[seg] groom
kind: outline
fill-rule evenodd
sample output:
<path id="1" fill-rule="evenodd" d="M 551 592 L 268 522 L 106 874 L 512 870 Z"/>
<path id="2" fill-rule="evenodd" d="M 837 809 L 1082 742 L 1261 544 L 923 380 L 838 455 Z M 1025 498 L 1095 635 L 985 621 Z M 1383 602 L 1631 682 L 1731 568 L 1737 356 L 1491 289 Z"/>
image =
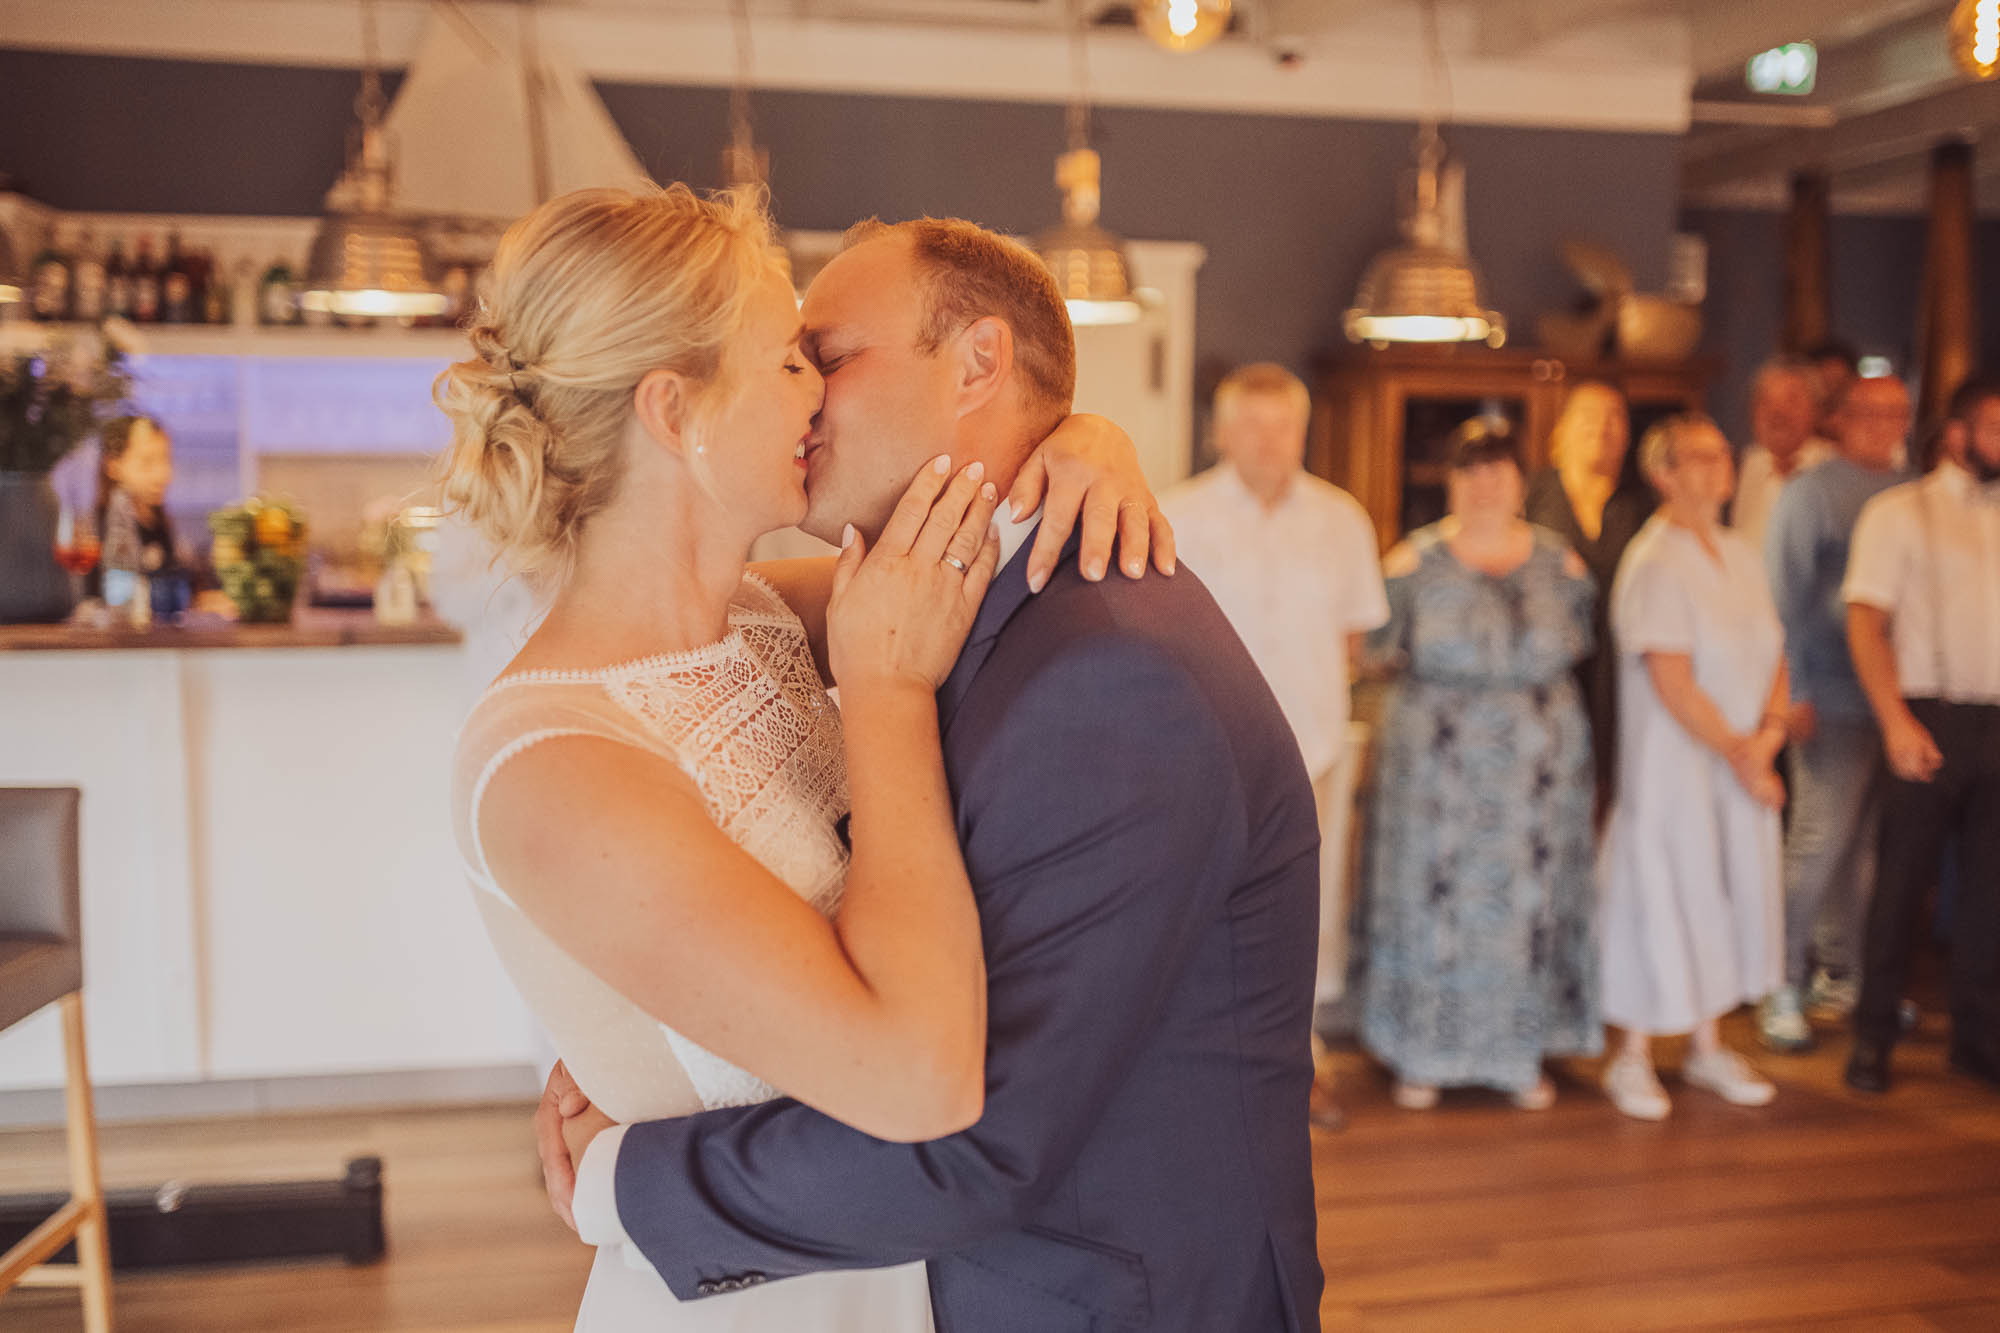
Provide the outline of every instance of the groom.
<path id="1" fill-rule="evenodd" d="M 1321 1284 L 1306 1122 L 1318 876 L 1315 805 L 1292 734 L 1264 682 L 1205 589 L 1191 576 L 1088 582 L 1076 568 L 1074 540 L 1039 597 L 1029 587 L 1028 522 L 1003 526 L 1003 563 L 939 701 L 944 754 L 968 871 L 978 897 L 990 992 L 984 1116 L 966 1132 L 921 1145 L 878 1142 L 789 1099 L 609 1130 L 580 1159 L 575 1221 L 587 1241 L 634 1245 L 682 1301 L 812 1271 L 928 1261 L 933 1309 L 942 1333 L 1081 1333 L 1092 1329 L 1316 1331 Z M 826 378 L 825 403 L 809 445 L 810 532 L 832 538 L 851 520 L 872 540 L 911 478 L 946 439 L 955 465 L 979 459 L 1004 494 L 1035 444 L 1069 412 L 1075 377 L 1073 338 L 1059 293 L 1036 257 L 964 221 L 862 224 L 813 283 L 802 308 L 808 350 Z M 568 1178 L 561 1147 L 544 1148 L 552 1181 Z M 555 1098 L 537 1116 L 545 1145 L 554 1140 Z"/>

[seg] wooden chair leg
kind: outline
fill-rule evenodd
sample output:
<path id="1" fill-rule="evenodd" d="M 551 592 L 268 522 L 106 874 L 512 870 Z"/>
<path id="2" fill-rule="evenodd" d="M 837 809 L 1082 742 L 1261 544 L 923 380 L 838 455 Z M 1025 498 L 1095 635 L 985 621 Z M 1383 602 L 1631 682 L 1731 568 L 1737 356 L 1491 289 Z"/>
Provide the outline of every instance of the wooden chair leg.
<path id="1" fill-rule="evenodd" d="M 81 992 L 75 992 L 59 1000 L 65 1045 L 67 1134 L 72 1199 L 83 1207 L 75 1238 L 86 1333 L 112 1333 L 112 1277 L 109 1254 L 106 1204 L 100 1176 L 98 1143 L 87 1061 Z"/>

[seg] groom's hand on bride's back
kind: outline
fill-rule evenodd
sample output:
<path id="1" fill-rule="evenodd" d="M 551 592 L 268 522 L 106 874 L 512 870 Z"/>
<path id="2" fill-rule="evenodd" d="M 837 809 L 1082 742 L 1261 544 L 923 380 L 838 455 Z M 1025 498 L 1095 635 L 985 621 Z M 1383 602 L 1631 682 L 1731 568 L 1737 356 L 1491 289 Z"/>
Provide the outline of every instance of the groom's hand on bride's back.
<path id="1" fill-rule="evenodd" d="M 1116 540 L 1122 570 L 1129 578 L 1143 577 L 1149 554 L 1158 572 L 1171 576 L 1177 563 L 1174 534 L 1141 470 L 1135 443 L 1115 423 L 1093 414 L 1074 414 L 1064 420 L 1022 466 L 1007 499 L 1013 516 L 1024 517 L 1040 506 L 1044 516 L 1026 567 L 1030 589 L 1039 592 L 1053 572 L 1080 513 L 1082 525 L 1078 567 L 1086 579 L 1095 581 L 1105 576 Z"/>
<path id="2" fill-rule="evenodd" d="M 572 1230 L 576 1230 L 572 1204 L 576 1183 L 575 1160 L 565 1136 L 565 1126 L 591 1109 L 591 1103 L 559 1060 L 553 1067 L 534 1118 L 536 1140 L 547 1192 L 552 1208 L 561 1221 Z"/>

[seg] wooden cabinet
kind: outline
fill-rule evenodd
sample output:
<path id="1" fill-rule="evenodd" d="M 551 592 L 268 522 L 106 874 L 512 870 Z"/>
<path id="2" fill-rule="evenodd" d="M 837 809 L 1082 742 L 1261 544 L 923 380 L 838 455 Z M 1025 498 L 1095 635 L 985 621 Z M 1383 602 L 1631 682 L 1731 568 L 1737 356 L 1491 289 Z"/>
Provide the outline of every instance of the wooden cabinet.
<path id="1" fill-rule="evenodd" d="M 1631 405 L 1634 444 L 1653 421 L 1677 411 L 1703 409 L 1713 363 L 1568 362 L 1532 349 L 1412 346 L 1385 349 L 1355 348 L 1330 358 L 1317 370 L 1308 467 L 1352 493 L 1369 512 L 1385 549 L 1406 532 L 1443 516 L 1447 438 L 1462 421 L 1481 413 L 1503 415 L 1515 423 L 1530 470 L 1547 461 L 1549 437 L 1569 386 L 1581 380 L 1603 380 L 1623 389 Z M 1636 447 L 1627 458 L 1628 475 L 1636 478 Z"/>

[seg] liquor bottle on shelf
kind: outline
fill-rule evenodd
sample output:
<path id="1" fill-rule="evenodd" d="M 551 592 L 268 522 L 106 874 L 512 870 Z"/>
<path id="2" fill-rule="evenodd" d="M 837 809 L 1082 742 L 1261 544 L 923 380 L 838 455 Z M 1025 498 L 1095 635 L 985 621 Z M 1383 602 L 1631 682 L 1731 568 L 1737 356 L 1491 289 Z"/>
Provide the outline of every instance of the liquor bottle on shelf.
<path id="1" fill-rule="evenodd" d="M 288 325 L 298 322 L 298 311 L 292 271 L 284 259 L 278 259 L 265 271 L 260 288 L 259 306 L 262 323 L 272 325 Z"/>
<path id="2" fill-rule="evenodd" d="M 216 326 L 229 322 L 230 283 L 227 276 L 217 264 L 213 250 L 205 248 L 199 253 L 201 304 L 201 321 Z"/>
<path id="3" fill-rule="evenodd" d="M 122 240 L 115 238 L 105 267 L 106 281 L 105 306 L 107 315 L 130 319 L 132 315 L 133 283 Z"/>
<path id="4" fill-rule="evenodd" d="M 152 255 L 150 236 L 142 235 L 137 242 L 136 255 L 131 274 L 131 317 L 138 323 L 156 323 L 160 319 L 161 275 Z"/>
<path id="5" fill-rule="evenodd" d="M 108 269 L 91 231 L 86 228 L 82 233 L 72 262 L 70 318 L 94 323 L 102 320 L 109 313 L 107 301 Z"/>
<path id="6" fill-rule="evenodd" d="M 170 232 L 166 261 L 160 273 L 160 321 L 167 323 L 190 323 L 193 306 L 193 274 L 189 265 L 189 258 L 182 250 L 178 232 Z"/>
<path id="7" fill-rule="evenodd" d="M 65 247 L 67 236 L 61 231 L 53 229 L 48 241 L 35 258 L 31 269 L 29 302 L 32 318 L 42 321 L 58 321 L 66 318 L 69 312 L 72 271 L 72 259 Z"/>
<path id="8" fill-rule="evenodd" d="M 253 261 L 246 256 L 237 260 L 231 276 L 229 322 L 238 327 L 247 327 L 257 324 L 259 316 L 259 280 Z"/>

